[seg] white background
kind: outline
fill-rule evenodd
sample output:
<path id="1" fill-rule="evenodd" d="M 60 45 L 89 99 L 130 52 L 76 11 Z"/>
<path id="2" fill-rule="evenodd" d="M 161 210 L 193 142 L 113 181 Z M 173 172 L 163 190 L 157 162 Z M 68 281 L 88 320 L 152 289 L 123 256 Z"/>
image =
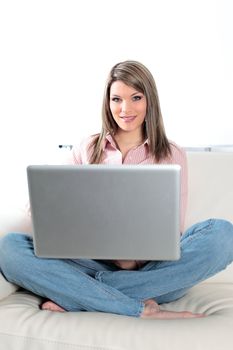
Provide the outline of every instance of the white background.
<path id="1" fill-rule="evenodd" d="M 233 6 L 231 0 L 100 0 L 60 0 L 16 1 L 6 0 L 0 2 L 0 110 L 1 130 L 0 145 L 2 165 L 35 162 L 39 159 L 45 158 L 57 148 L 59 144 L 70 144 L 79 143 L 82 138 L 100 130 L 102 97 L 106 78 L 110 69 L 115 63 L 127 59 L 139 60 L 147 66 L 155 77 L 161 102 L 161 106 L 168 137 L 183 146 L 194 146 L 233 143 L 233 101 L 232 97 L 233 81 Z"/>

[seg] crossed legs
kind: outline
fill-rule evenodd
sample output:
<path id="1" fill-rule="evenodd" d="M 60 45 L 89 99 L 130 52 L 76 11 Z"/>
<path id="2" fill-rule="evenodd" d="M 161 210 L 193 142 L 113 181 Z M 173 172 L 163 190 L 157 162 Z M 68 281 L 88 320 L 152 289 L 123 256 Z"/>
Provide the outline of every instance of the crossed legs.
<path id="1" fill-rule="evenodd" d="M 131 316 L 151 318 L 161 318 L 198 317 L 203 316 L 185 312 L 181 313 L 161 312 L 158 304 L 175 300 L 183 296 L 192 286 L 224 269 L 233 259 L 233 225 L 225 220 L 209 220 L 191 227 L 183 236 L 181 242 L 181 258 L 177 261 L 157 261 L 149 262 L 139 270 L 135 271 L 118 270 L 113 264 L 92 260 L 45 259 L 35 257 L 32 240 L 30 236 L 18 234 L 9 234 L 0 240 L 0 267 L 6 279 L 52 301 L 56 304 L 46 304 L 41 307 L 53 310 L 58 305 L 57 311 L 67 310 L 72 311 L 84 310 L 109 312 Z"/>

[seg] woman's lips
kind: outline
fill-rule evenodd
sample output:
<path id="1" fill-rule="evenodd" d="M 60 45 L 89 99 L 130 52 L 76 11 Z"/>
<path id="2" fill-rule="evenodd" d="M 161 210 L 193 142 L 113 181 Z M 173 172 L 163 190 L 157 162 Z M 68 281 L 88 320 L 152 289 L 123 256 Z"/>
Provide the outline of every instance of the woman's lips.
<path id="1" fill-rule="evenodd" d="M 124 122 L 129 123 L 127 122 L 131 122 L 137 117 L 135 116 L 129 116 L 125 117 L 121 117 L 119 118 L 123 119 Z"/>

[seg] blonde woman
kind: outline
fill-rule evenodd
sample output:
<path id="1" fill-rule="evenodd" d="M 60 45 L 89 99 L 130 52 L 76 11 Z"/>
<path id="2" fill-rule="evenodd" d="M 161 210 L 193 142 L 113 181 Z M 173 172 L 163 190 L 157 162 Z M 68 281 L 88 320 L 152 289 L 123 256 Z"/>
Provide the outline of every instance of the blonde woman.
<path id="1" fill-rule="evenodd" d="M 133 61 L 125 61 L 117 64 L 112 68 L 108 77 L 103 100 L 102 119 L 102 128 L 101 132 L 86 139 L 77 147 L 73 147 L 73 164 L 152 164 L 156 163 L 179 164 L 181 168 L 181 258 L 177 261 L 147 261 L 123 260 L 108 261 L 80 259 L 76 260 L 60 259 L 40 259 L 34 255 L 33 244 L 31 237 L 25 234 L 10 233 L 0 240 L 0 268 L 6 279 L 47 299 L 42 305 L 42 309 L 54 311 L 100 311 L 144 318 L 161 319 L 204 317 L 204 314 L 196 314 L 187 311 L 179 312 L 164 311 L 160 309 L 159 304 L 171 302 L 184 296 L 191 287 L 224 269 L 233 259 L 233 225 L 228 221 L 212 219 L 196 224 L 184 232 L 184 226 L 187 197 L 187 165 L 185 152 L 178 145 L 168 140 L 164 128 L 156 85 L 153 77 L 147 68 L 139 62 Z"/>

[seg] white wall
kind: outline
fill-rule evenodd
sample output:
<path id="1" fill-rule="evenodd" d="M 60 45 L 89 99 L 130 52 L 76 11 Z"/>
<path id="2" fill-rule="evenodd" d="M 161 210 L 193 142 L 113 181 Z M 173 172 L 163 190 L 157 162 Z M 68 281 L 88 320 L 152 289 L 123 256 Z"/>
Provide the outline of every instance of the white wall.
<path id="1" fill-rule="evenodd" d="M 233 23 L 233 6 L 231 0 L 97 0 L 42 0 L 14 1 L 0 1 L 0 103 L 1 135 L 0 139 L 1 159 L 8 163 L 34 162 L 38 159 L 44 158 L 46 152 L 53 152 L 59 143 L 70 144 L 78 142 L 85 136 L 100 131 L 100 114 L 103 91 L 106 77 L 111 67 L 120 60 L 135 59 L 145 64 L 154 75 L 158 87 L 164 119 L 169 137 L 184 146 L 233 143 L 233 126 L 232 122 L 233 110 L 232 96 L 233 76 Z"/>

